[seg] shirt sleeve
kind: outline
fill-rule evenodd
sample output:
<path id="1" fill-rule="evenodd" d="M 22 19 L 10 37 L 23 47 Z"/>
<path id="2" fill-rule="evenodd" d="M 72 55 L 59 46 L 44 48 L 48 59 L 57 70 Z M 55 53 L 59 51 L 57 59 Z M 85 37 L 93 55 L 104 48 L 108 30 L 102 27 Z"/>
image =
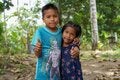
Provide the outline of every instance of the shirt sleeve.
<path id="1" fill-rule="evenodd" d="M 40 30 L 39 29 L 37 30 L 36 31 L 33 36 L 32 41 L 30 46 L 31 48 L 31 52 L 34 53 L 34 49 L 36 44 L 39 38 L 40 42 L 41 40 Z"/>
<path id="2" fill-rule="evenodd" d="M 39 29 L 37 30 L 36 31 L 33 36 L 31 43 L 31 47 L 32 49 L 33 50 L 35 46 L 39 39 L 41 42 L 41 38 L 40 31 Z M 33 52 L 34 51 L 32 51 L 32 52 Z"/>

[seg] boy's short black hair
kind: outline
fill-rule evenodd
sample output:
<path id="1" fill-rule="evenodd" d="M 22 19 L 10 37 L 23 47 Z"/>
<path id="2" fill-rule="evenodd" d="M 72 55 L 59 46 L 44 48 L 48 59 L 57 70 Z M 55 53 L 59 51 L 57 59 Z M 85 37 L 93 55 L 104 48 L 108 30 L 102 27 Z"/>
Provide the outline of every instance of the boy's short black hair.
<path id="1" fill-rule="evenodd" d="M 42 7 L 42 17 L 44 17 L 44 11 L 50 9 L 56 10 L 58 13 L 59 14 L 58 8 L 56 7 L 57 6 L 51 3 L 50 3 L 46 4 L 46 5 Z"/>
<path id="2" fill-rule="evenodd" d="M 63 32 L 67 27 L 71 27 L 75 29 L 76 33 L 76 37 L 80 37 L 82 32 L 81 30 L 81 26 L 77 24 L 73 23 L 75 22 L 70 21 L 64 25 L 62 29 L 62 34 Z"/>

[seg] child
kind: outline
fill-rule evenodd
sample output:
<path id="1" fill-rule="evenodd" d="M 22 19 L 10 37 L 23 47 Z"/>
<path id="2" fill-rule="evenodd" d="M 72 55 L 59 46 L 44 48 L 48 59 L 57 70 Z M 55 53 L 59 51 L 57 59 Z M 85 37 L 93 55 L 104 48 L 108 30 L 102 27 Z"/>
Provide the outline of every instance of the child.
<path id="1" fill-rule="evenodd" d="M 33 37 L 32 41 L 32 45 L 35 47 L 33 48 L 36 56 L 38 57 L 36 67 L 36 73 L 35 80 L 60 80 L 60 75 L 59 66 L 61 53 L 60 48 L 61 50 L 61 43 L 62 37 L 61 28 L 57 27 L 57 25 L 59 22 L 59 15 L 58 8 L 54 5 L 50 3 L 46 4 L 42 9 L 42 15 L 43 19 L 42 17 L 44 24 L 45 22 L 45 26 L 43 26 L 38 29 Z M 75 53 L 73 55 L 77 54 L 77 52 L 73 52 Z"/>
<path id="2" fill-rule="evenodd" d="M 81 28 L 80 26 L 73 23 L 74 22 L 69 22 L 63 26 L 62 31 L 62 43 L 61 56 L 62 60 L 61 58 L 61 77 L 62 75 L 61 79 L 64 80 L 83 80 L 81 66 L 81 62 L 80 64 L 79 58 L 72 58 L 70 55 L 70 51 L 73 46 L 78 46 L 72 43 L 75 38 L 81 35 Z"/>

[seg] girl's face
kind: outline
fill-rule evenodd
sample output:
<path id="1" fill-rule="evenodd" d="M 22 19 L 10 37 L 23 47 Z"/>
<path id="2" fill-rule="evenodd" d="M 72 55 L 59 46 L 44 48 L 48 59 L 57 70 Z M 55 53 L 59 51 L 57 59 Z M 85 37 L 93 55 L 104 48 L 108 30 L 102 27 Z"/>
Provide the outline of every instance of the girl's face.
<path id="1" fill-rule="evenodd" d="M 47 9 L 49 10 L 45 10 L 44 13 L 43 20 L 46 25 L 50 30 L 54 32 L 55 30 L 56 32 L 56 27 L 59 22 L 59 16 L 57 11 L 53 9 Z"/>
<path id="2" fill-rule="evenodd" d="M 70 27 L 66 27 L 66 28 L 63 32 L 62 39 L 63 37 L 63 47 L 64 45 L 67 46 L 71 43 L 72 43 L 74 39 L 76 36 L 76 32 L 74 28 Z"/>

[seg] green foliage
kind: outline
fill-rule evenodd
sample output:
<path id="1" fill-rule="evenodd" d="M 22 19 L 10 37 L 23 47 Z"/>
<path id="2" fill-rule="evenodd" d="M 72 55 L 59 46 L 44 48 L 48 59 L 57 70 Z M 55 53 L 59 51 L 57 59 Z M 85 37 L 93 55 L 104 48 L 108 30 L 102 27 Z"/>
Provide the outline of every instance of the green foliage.
<path id="1" fill-rule="evenodd" d="M 4 11 L 4 9 L 5 9 L 9 10 L 10 8 L 10 7 L 14 6 L 11 2 L 11 0 L 4 0 L 2 1 L 4 2 L 0 1 L 0 13 Z"/>
<path id="2" fill-rule="evenodd" d="M 35 13 L 39 13 L 37 12 L 41 11 L 40 4 L 41 2 L 38 0 L 37 1 L 37 2 L 33 8 L 30 9 Z M 37 18 L 38 18 L 38 17 L 37 16 Z"/>
<path id="3" fill-rule="evenodd" d="M 5 26 L 6 28 L 6 22 L 4 22 L 1 20 L 0 21 L 0 53 L 8 53 L 9 48 L 8 48 L 4 45 L 7 45 L 6 42 L 7 44 L 7 40 L 5 43 L 5 36 L 4 36 L 6 32 L 4 29 Z M 11 0 L 4 0 L 2 1 L 4 2 L 0 1 L 0 19 L 2 18 L 1 13 L 4 12 L 5 9 L 9 10 L 10 8 L 10 7 L 14 6 L 11 2 Z"/>
<path id="4" fill-rule="evenodd" d="M 98 19 L 98 23 L 99 25 L 103 25 L 103 24 L 106 26 L 103 27 L 101 27 L 107 31 L 115 31 L 115 32 L 119 30 L 120 30 L 120 28 L 118 27 L 120 23 L 119 19 L 120 9 L 119 10 L 120 6 L 120 0 L 114 0 L 116 1 L 112 0 L 108 0 L 104 1 L 100 0 L 96 0 L 97 2 L 97 10 L 99 14 Z M 102 23 L 101 22 L 102 20 Z"/>
<path id="5" fill-rule="evenodd" d="M 3 38 L 3 34 L 2 36 L 3 30 L 3 24 L 5 23 L 1 22 L 0 23 L 0 42 Z"/>
<path id="6" fill-rule="evenodd" d="M 0 4 L 0 13 L 4 11 L 4 6 L 3 8 L 4 5 L 1 1 Z"/>
<path id="7" fill-rule="evenodd" d="M 11 54 L 21 53 L 25 53 L 27 52 L 29 47 L 27 46 L 29 45 L 31 41 L 31 37 L 33 36 L 33 33 L 36 29 L 38 25 L 37 24 L 37 20 L 39 17 L 39 10 L 40 10 L 39 6 L 37 6 L 39 3 L 37 3 L 35 7 L 34 7 L 30 9 L 26 8 L 27 5 L 25 5 L 22 7 L 18 9 L 19 10 L 13 13 L 13 14 L 8 17 L 11 18 L 17 18 L 17 22 L 16 24 L 12 24 L 10 28 L 8 29 L 7 30 L 8 34 L 7 32 L 7 36 L 10 36 L 8 37 L 7 37 L 8 45 L 7 43 L 8 49 L 8 50 L 10 53 Z M 37 7 L 38 9 L 36 12 Z"/>
<path id="8" fill-rule="evenodd" d="M 98 26 L 99 30 L 98 28 L 99 34 L 99 44 L 98 42 L 99 49 L 100 49 L 104 50 L 102 49 L 108 50 L 106 49 L 111 49 L 108 42 L 109 42 L 109 39 L 108 38 L 111 34 L 111 32 L 117 32 L 118 35 L 120 32 L 120 0 L 96 0 L 97 10 Z M 90 25 L 91 27 L 90 20 L 90 5 L 89 0 L 76 0 L 72 1 L 68 0 L 51 0 L 55 3 L 59 4 L 58 6 L 60 7 L 61 13 L 62 16 L 61 16 L 63 23 L 62 21 L 62 25 L 68 21 L 69 20 L 71 20 L 81 25 L 82 27 L 82 45 L 81 43 L 82 49 L 87 49 L 89 48 L 90 50 L 91 42 L 91 29 Z M 119 39 L 119 34 L 118 37 Z"/>

